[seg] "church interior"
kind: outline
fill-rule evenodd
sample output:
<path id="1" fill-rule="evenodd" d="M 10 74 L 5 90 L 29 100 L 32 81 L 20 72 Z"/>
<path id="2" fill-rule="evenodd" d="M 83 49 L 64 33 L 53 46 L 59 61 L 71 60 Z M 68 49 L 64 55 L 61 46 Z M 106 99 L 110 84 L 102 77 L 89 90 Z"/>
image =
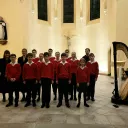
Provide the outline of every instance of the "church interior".
<path id="1" fill-rule="evenodd" d="M 113 46 L 112 42 L 123 42 L 127 47 L 128 43 L 128 38 L 127 34 L 128 30 L 127 26 L 128 20 L 127 14 L 128 10 L 127 6 L 128 4 L 128 0 L 0 0 L 0 16 L 6 24 L 7 34 L 8 38 L 6 40 L 0 39 L 0 58 L 2 58 L 5 50 L 8 50 L 12 53 L 17 55 L 17 60 L 22 54 L 22 49 L 25 48 L 30 52 L 34 49 L 38 50 L 37 51 L 37 57 L 41 53 L 48 52 L 49 48 L 53 49 L 53 55 L 54 57 L 56 52 L 64 53 L 65 49 L 69 49 L 70 53 L 70 57 L 72 52 L 76 52 L 77 59 L 81 59 L 85 54 L 85 49 L 89 48 L 91 52 L 95 54 L 95 59 L 99 65 L 99 76 L 96 82 L 95 101 L 96 102 L 88 101 L 90 107 L 86 109 L 83 105 L 83 97 L 80 108 L 76 108 L 77 101 L 70 101 L 71 108 L 67 108 L 64 106 L 57 108 L 56 106 L 58 102 L 53 100 L 54 95 L 51 87 L 51 100 L 49 109 L 46 108 L 42 109 L 40 107 L 41 103 L 39 102 L 35 108 L 32 107 L 24 108 L 24 103 L 19 103 L 19 107 L 16 108 L 12 106 L 13 107 L 6 108 L 7 101 L 2 103 L 2 94 L 0 94 L 0 128 L 40 128 L 44 127 L 49 128 L 53 127 L 60 128 L 58 127 L 101 128 L 128 128 L 128 109 L 126 105 L 114 105 L 111 101 L 112 93 L 115 86 L 115 82 L 114 55 Z M 118 88 L 119 90 L 127 78 L 123 79 L 124 75 L 127 76 L 123 70 L 127 71 L 128 67 L 127 58 L 126 54 L 122 51 L 120 49 L 117 53 L 117 68 Z M 128 87 L 124 89 L 128 91 Z M 8 97 L 8 94 L 5 95 Z M 21 93 L 20 96 L 21 99 Z"/>

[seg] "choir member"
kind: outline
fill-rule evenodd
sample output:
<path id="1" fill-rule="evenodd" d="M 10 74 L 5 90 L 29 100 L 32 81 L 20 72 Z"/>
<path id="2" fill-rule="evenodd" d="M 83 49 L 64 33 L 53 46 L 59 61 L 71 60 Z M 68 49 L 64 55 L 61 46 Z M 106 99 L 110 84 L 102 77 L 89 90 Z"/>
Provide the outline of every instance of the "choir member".
<path id="1" fill-rule="evenodd" d="M 52 56 L 53 53 L 53 49 L 49 48 L 51 49 L 48 49 L 49 56 L 49 60 L 53 63 L 53 62 L 55 58 L 55 57 Z"/>
<path id="2" fill-rule="evenodd" d="M 88 62 L 90 59 L 89 58 L 90 50 L 91 49 L 87 48 L 85 50 L 85 56 L 82 57 L 86 60 L 84 61 Z"/>
<path id="3" fill-rule="evenodd" d="M 91 52 L 89 56 L 90 60 L 87 64 L 88 69 L 89 67 L 90 73 L 90 83 L 88 91 L 88 96 L 87 100 L 90 100 L 90 96 L 92 101 L 95 101 L 94 94 L 95 96 L 95 83 L 97 80 L 99 72 L 99 67 L 98 62 L 95 61 L 95 55 L 92 53 Z"/>
<path id="4" fill-rule="evenodd" d="M 10 51 L 6 50 L 5 52 L 4 50 L 4 54 L 2 59 L 0 59 L 0 91 L 3 95 L 3 100 L 1 101 L 5 102 L 6 100 L 6 96 L 5 95 L 8 91 L 7 81 L 5 72 L 6 70 L 6 65 L 11 62 L 10 59 Z"/>
<path id="5" fill-rule="evenodd" d="M 10 55 L 11 61 L 8 65 L 7 63 L 6 70 L 6 75 L 8 83 L 9 91 L 9 103 L 5 106 L 8 107 L 9 107 L 13 105 L 13 92 L 15 92 L 15 107 L 18 107 L 19 93 L 19 83 L 21 72 L 21 68 L 20 64 L 16 63 L 16 55 L 14 54 L 12 54 Z"/>
<path id="6" fill-rule="evenodd" d="M 72 58 L 70 57 L 69 56 L 69 51 L 70 53 L 69 49 L 67 49 L 65 50 L 66 56 L 66 60 L 67 62 Z"/>
<path id="7" fill-rule="evenodd" d="M 58 85 L 56 83 L 56 70 L 57 66 L 61 60 L 60 59 L 60 52 L 56 52 L 55 55 L 56 57 L 53 62 L 54 68 L 54 83 L 52 84 L 54 96 L 54 100 L 56 100 L 57 96 L 57 87 Z"/>
<path id="8" fill-rule="evenodd" d="M 76 77 L 77 69 L 79 64 L 79 60 L 77 59 L 76 58 L 76 52 L 72 52 L 71 56 L 72 54 L 72 57 L 69 61 L 69 62 L 71 65 L 71 76 L 72 74 L 70 89 L 71 87 L 70 92 L 71 90 L 71 96 L 70 100 L 74 100 L 73 99 L 76 101 L 77 100 L 76 95 L 76 86 L 77 88 Z"/>
<path id="9" fill-rule="evenodd" d="M 42 52 L 41 54 L 40 52 L 39 57 L 39 61 L 37 62 L 38 70 L 40 70 L 40 67 L 41 63 L 45 62 L 43 60 L 44 57 Z M 41 85 L 40 81 L 38 81 L 37 86 L 37 96 L 38 94 L 37 102 L 41 101 L 40 100 L 40 91 Z"/>
<path id="10" fill-rule="evenodd" d="M 49 54 L 50 53 L 46 52 L 44 54 L 44 63 L 41 63 L 40 70 L 40 74 L 42 89 L 42 103 L 41 108 L 44 108 L 46 105 L 46 108 L 49 108 L 50 106 L 51 89 L 51 84 L 53 84 L 54 76 L 54 69 L 53 65 L 49 59 Z"/>
<path id="11" fill-rule="evenodd" d="M 27 99 L 26 97 L 27 103 L 26 101 L 25 107 L 26 107 L 30 106 L 31 102 L 31 96 L 32 98 L 33 107 L 37 106 L 36 105 L 35 98 L 36 100 L 36 85 L 39 77 L 38 72 L 38 68 L 36 64 L 32 61 L 33 56 L 32 53 L 28 53 L 27 56 L 28 61 L 25 65 L 24 63 L 23 70 L 23 82 L 26 86 L 27 90 L 26 88 L 27 92 Z"/>
<path id="12" fill-rule="evenodd" d="M 26 62 L 28 61 L 27 56 L 27 49 L 23 48 L 22 51 L 22 56 L 18 58 L 18 63 L 19 63 L 21 67 L 21 73 L 22 71 L 23 71 L 23 67 Z M 25 91 L 25 85 L 23 84 L 22 73 L 21 74 L 20 81 L 20 83 L 21 89 L 20 89 L 22 93 L 22 97 L 21 102 L 25 101 L 26 99 L 25 93 L 26 89 Z"/>
<path id="13" fill-rule="evenodd" d="M 36 63 L 40 60 L 39 59 L 37 56 L 36 58 L 37 50 L 35 49 L 32 50 L 33 57 L 32 61 L 35 63 Z"/>
<path id="14" fill-rule="evenodd" d="M 78 94 L 78 102 L 77 106 L 79 109 L 80 105 L 81 97 L 81 93 L 83 93 L 84 99 L 84 105 L 85 107 L 89 107 L 89 106 L 86 102 L 86 96 L 87 90 L 87 86 L 89 86 L 90 74 L 88 67 L 84 66 L 86 65 L 86 62 L 84 58 L 83 58 L 81 59 L 80 60 L 80 65 L 78 69 L 77 70 L 77 84 L 79 93 Z"/>
<path id="15" fill-rule="evenodd" d="M 62 105 L 63 94 L 65 97 L 65 103 L 67 108 L 70 108 L 70 106 L 68 98 L 68 94 L 69 84 L 71 84 L 71 68 L 70 64 L 66 61 L 66 55 L 67 54 L 63 53 L 61 55 L 61 61 L 58 65 L 57 67 L 56 80 L 57 85 L 58 83 L 59 97 L 59 102 L 57 106 L 57 107 L 61 107 Z"/>

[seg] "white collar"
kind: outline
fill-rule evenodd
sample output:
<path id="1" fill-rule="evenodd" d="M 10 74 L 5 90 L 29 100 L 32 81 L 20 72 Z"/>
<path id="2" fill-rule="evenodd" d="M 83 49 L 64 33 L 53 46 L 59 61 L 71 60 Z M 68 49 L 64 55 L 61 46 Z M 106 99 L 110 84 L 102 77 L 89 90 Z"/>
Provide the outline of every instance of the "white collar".
<path id="1" fill-rule="evenodd" d="M 46 62 L 44 60 L 44 64 L 47 65 L 52 62 L 49 62 L 51 61 Z"/>
<path id="2" fill-rule="evenodd" d="M 43 63 L 41 62 L 45 62 L 43 60 L 41 61 L 40 60 L 37 62 Z"/>
<path id="3" fill-rule="evenodd" d="M 82 66 L 79 67 L 83 70 L 86 66 L 82 67 Z"/>
<path id="4" fill-rule="evenodd" d="M 70 60 L 74 61 L 78 60 L 76 58 L 74 59 L 71 58 Z"/>
<path id="5" fill-rule="evenodd" d="M 55 57 L 54 61 L 58 61 L 57 62 L 61 60 L 62 59 L 57 60 Z"/>
<path id="6" fill-rule="evenodd" d="M 62 60 L 60 63 L 62 63 L 64 66 L 67 62 L 66 60 L 63 64 Z"/>
<path id="7" fill-rule="evenodd" d="M 17 62 L 13 63 L 11 62 L 9 63 L 13 66 L 17 64 Z"/>
<path id="8" fill-rule="evenodd" d="M 34 62 L 32 61 L 31 63 L 27 62 L 26 64 L 29 64 L 30 67 Z"/>
<path id="9" fill-rule="evenodd" d="M 96 62 L 97 61 L 90 62 L 92 61 L 89 61 L 91 64 Z"/>

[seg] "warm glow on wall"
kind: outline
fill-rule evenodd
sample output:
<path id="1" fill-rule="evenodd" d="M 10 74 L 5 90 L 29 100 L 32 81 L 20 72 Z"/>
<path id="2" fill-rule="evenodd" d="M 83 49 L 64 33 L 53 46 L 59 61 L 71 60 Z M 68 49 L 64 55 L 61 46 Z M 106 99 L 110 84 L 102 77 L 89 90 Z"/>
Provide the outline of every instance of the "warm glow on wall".
<path id="1" fill-rule="evenodd" d="M 107 60 L 105 61 L 99 62 L 99 69 L 101 73 L 107 73 L 108 71 L 108 66 L 106 61 L 109 61 Z"/>
<path id="2" fill-rule="evenodd" d="M 74 24 L 63 24 L 63 0 L 48 0 L 48 22 L 43 21 L 38 19 L 38 4 L 37 0 L 23 0 L 23 3 L 18 0 L 2 0 L 0 6 L 0 12 L 2 17 L 6 20 L 8 28 L 8 44 L 0 47 L 0 55 L 2 57 L 3 51 L 7 49 L 14 53 L 18 56 L 21 55 L 21 48 L 27 48 L 29 52 L 33 49 L 37 49 L 38 53 L 42 52 L 46 52 L 49 48 L 53 48 L 54 52 L 58 51 L 62 52 L 69 47 L 71 52 L 76 51 L 78 60 L 85 55 L 85 48 L 90 48 L 92 53 L 94 53 L 96 57 L 96 61 L 98 61 L 99 65 L 100 72 L 104 73 L 108 73 L 108 52 L 110 48 L 110 44 L 114 38 L 108 36 L 115 36 L 114 32 L 116 31 L 114 25 L 116 22 L 111 23 L 115 14 L 115 12 L 112 16 L 110 15 L 112 12 L 113 6 L 108 6 L 115 0 L 101 0 L 101 20 L 95 21 L 90 23 L 89 18 L 89 13 L 90 9 L 89 2 L 91 0 L 74 0 Z M 67 41 L 67 38 L 64 37 L 64 35 L 70 37 L 70 40 Z M 107 9 L 107 16 L 104 16 L 105 9 Z M 119 32 L 117 37 L 121 37 Z M 124 12 L 122 10 L 117 13 Z M 125 42 L 128 42 L 125 38 L 121 38 L 126 40 Z M 122 25 L 121 28 L 117 30 L 122 30 Z M 127 31 L 122 34 L 127 33 L 128 32 Z M 121 17 L 123 13 L 120 14 Z M 107 4 L 104 2 L 107 1 Z M 120 19 L 117 20 L 120 22 Z M 126 9 L 127 11 L 127 6 Z M 123 21 L 122 24 L 123 26 Z"/>

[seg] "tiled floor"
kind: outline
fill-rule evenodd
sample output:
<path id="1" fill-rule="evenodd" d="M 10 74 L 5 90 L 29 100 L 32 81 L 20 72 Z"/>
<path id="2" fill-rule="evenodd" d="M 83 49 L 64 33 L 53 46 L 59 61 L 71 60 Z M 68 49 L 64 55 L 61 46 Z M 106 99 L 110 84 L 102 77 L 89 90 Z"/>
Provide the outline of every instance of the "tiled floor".
<path id="1" fill-rule="evenodd" d="M 69 103 L 71 103 L 71 107 L 72 108 L 68 109 L 64 106 L 60 108 L 56 108 L 56 106 L 57 102 L 53 101 L 51 101 L 51 108 L 49 109 L 45 109 L 47 108 L 41 109 L 40 107 L 41 103 L 38 103 L 38 106 L 35 108 L 31 107 L 27 108 L 22 107 L 25 105 L 22 103 L 19 104 L 21 105 L 17 108 L 12 107 L 8 108 L 5 107 L 6 103 L 4 103 L 0 102 L 0 128 L 43 128 L 41 127 L 48 128 L 60 128 L 58 127 L 65 128 L 72 128 L 70 127 L 77 128 L 84 128 L 82 127 L 89 128 L 128 128 L 128 107 L 126 106 L 121 106 L 118 108 L 114 108 L 112 102 L 111 104 L 110 99 L 112 95 L 113 85 L 110 83 L 114 80 L 106 76 L 100 76 L 98 82 L 97 80 L 96 89 L 96 101 L 94 102 L 89 101 L 88 103 L 90 104 L 90 108 L 85 108 L 82 102 L 80 109 L 76 108 L 76 102 L 73 101 Z"/>

